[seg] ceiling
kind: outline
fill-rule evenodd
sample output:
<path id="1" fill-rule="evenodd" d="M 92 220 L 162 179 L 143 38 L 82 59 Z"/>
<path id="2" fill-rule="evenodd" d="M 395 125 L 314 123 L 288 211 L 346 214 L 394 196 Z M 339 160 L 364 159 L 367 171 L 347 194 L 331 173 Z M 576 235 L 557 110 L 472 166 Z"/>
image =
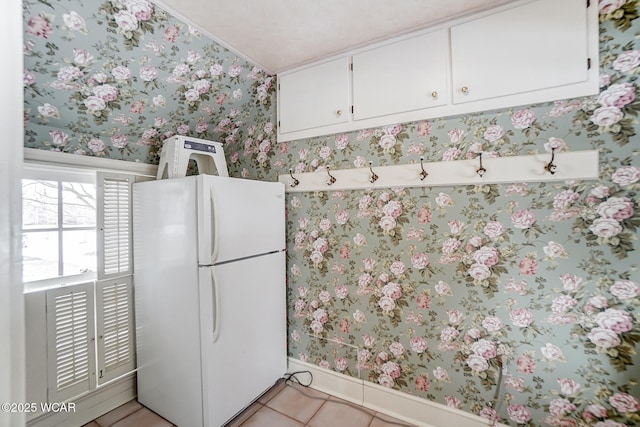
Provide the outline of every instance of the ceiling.
<path id="1" fill-rule="evenodd" d="M 307 63 L 353 49 L 374 42 L 508 3 L 515 0 L 275 0 L 153 0 L 160 6 L 178 18 L 197 28 L 203 33 L 237 54 L 273 74 Z"/>

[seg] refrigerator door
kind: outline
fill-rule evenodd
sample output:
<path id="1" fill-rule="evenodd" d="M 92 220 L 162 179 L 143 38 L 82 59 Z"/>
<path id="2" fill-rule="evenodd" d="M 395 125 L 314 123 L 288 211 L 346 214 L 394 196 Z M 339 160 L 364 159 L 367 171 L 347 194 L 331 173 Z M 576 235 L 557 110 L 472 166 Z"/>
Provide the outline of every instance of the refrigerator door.
<path id="1" fill-rule="evenodd" d="M 137 386 L 138 400 L 144 405 L 180 427 L 202 427 L 202 388 L 200 320 L 199 305 L 198 268 L 196 262 L 196 187 L 194 179 L 174 179 L 133 184 L 133 223 L 135 271 L 134 275 L 137 360 Z"/>
<path id="2" fill-rule="evenodd" d="M 286 307 L 285 252 L 279 252 L 211 267 L 200 267 L 200 302 L 202 341 L 204 426 L 220 426 L 244 409 L 269 388 L 286 372 Z"/>
<path id="3" fill-rule="evenodd" d="M 212 265 L 233 260 L 237 260 L 252 256 L 285 249 L 285 215 L 284 184 L 277 182 L 268 182 L 208 175 L 198 175 L 198 241 L 198 265 Z"/>

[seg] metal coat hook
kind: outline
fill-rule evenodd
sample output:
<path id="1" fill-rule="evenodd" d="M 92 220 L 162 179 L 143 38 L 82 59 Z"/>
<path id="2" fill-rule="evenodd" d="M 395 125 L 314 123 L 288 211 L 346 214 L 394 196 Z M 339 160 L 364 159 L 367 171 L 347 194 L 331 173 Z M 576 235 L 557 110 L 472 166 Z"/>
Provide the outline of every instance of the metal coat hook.
<path id="1" fill-rule="evenodd" d="M 330 186 L 336 182 L 336 178 L 330 174 L 330 170 L 329 166 L 326 166 L 325 168 L 327 173 L 329 177 L 329 178 L 327 181 L 327 185 Z"/>
<path id="2" fill-rule="evenodd" d="M 555 148 L 551 148 L 551 158 L 550 162 L 545 165 L 544 169 L 548 172 L 552 174 L 552 175 L 555 174 L 557 167 L 558 166 L 554 164 L 555 150 L 557 148 L 553 147 Z"/>
<path id="3" fill-rule="evenodd" d="M 420 161 L 421 171 L 419 175 L 419 179 L 422 181 L 426 179 L 428 175 L 428 172 L 425 171 L 423 163 L 424 159 L 423 157 L 420 157 Z"/>
<path id="4" fill-rule="evenodd" d="M 298 179 L 294 177 L 292 173 L 292 169 L 289 169 L 289 173 L 292 179 L 292 180 L 290 183 L 290 187 L 292 188 L 296 187 L 300 183 Z"/>
<path id="5" fill-rule="evenodd" d="M 369 166 L 371 174 L 371 175 L 368 182 L 373 183 L 379 179 L 378 175 L 376 174 L 375 173 L 372 168 L 372 163 L 373 162 L 369 161 Z"/>
<path id="6" fill-rule="evenodd" d="M 482 160 L 482 152 L 480 152 L 479 154 L 478 152 L 479 162 L 480 162 L 479 167 L 476 171 L 476 172 L 480 177 L 484 177 L 482 176 L 488 171 L 483 167 Z"/>

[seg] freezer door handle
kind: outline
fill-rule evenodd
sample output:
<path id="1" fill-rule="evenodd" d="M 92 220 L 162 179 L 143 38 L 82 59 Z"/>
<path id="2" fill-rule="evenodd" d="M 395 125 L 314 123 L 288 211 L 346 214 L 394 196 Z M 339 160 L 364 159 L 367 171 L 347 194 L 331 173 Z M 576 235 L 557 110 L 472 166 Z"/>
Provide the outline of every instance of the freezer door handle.
<path id="1" fill-rule="evenodd" d="M 216 199 L 213 187 L 211 187 L 209 196 L 210 204 L 210 219 L 211 217 L 210 231 L 211 259 L 213 263 L 217 259 L 218 249 L 217 234 L 218 236 L 219 227 L 217 213 L 215 209 L 215 201 Z"/>
<path id="2" fill-rule="evenodd" d="M 216 263 L 218 252 L 218 244 L 217 240 L 219 220 L 216 205 L 216 195 L 212 186 L 206 184 L 204 180 L 197 181 L 202 184 L 198 189 L 197 205 L 198 209 L 197 215 L 197 227 L 198 263 L 201 265 L 211 265 Z"/>
<path id="3" fill-rule="evenodd" d="M 212 294 L 213 316 L 214 323 L 213 326 L 213 343 L 217 343 L 220 333 L 220 317 L 221 306 L 219 300 L 219 292 L 216 279 L 214 268 L 210 268 L 211 273 L 212 285 Z"/>

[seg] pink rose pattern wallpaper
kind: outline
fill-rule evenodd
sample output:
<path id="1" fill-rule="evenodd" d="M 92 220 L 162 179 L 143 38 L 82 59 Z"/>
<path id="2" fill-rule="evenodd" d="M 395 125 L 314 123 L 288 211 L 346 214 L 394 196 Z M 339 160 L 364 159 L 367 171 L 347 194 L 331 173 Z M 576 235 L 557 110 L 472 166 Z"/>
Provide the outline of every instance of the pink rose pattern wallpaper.
<path id="1" fill-rule="evenodd" d="M 327 165 L 334 169 L 415 162 L 453 160 L 482 155 L 503 157 L 543 152 L 596 149 L 600 152 L 600 179 L 591 181 L 290 193 L 287 198 L 289 356 L 512 426 L 586 426 L 609 427 L 640 425 L 640 343 L 639 205 L 640 177 L 637 92 L 640 63 L 637 34 L 639 5 L 637 0 L 600 0 L 601 93 L 597 96 L 389 126 L 276 144 L 275 79 L 145 0 L 36 2 L 25 1 L 25 146 L 156 164 L 162 139 L 177 133 L 224 142 L 231 175 L 273 181 L 281 173 L 314 171 Z"/>
<path id="2" fill-rule="evenodd" d="M 61 0 L 54 2 L 43 0 L 24 0 L 24 28 L 25 146 L 78 154 L 151 163 L 157 163 L 162 142 L 165 138 L 178 134 L 230 143 L 247 140 L 256 124 L 274 121 L 274 78 L 201 34 L 197 29 L 177 20 L 148 0 Z M 268 131 L 262 130 L 251 136 L 257 140 L 276 138 L 273 127 Z"/>

